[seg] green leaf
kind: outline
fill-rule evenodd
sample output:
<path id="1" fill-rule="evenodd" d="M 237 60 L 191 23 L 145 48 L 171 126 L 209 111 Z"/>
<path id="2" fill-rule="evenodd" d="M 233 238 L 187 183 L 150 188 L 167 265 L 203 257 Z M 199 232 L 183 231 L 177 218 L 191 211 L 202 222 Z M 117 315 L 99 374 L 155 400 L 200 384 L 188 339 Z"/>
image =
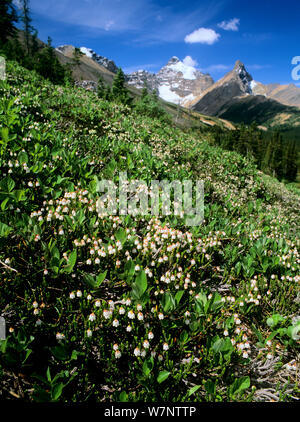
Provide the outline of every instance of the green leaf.
<path id="1" fill-rule="evenodd" d="M 143 366 L 143 373 L 147 378 L 148 376 L 152 370 L 154 366 L 154 361 L 152 357 L 151 358 L 144 361 Z"/>
<path id="2" fill-rule="evenodd" d="M 140 300 L 145 292 L 147 288 L 147 278 L 145 273 L 142 269 L 142 271 L 140 271 L 135 280 L 135 283 L 133 283 L 132 288 L 132 294 L 135 299 Z"/>
<path id="3" fill-rule="evenodd" d="M 62 383 L 58 383 L 53 386 L 51 392 L 52 399 L 55 401 L 57 401 L 60 396 L 61 396 L 63 388 L 64 388 L 64 384 Z"/>
<path id="4" fill-rule="evenodd" d="M 76 263 L 77 257 L 77 251 L 76 249 L 71 252 L 71 253 L 68 260 L 68 264 L 65 266 L 64 271 L 65 272 L 69 274 L 71 273 Z"/>
<path id="5" fill-rule="evenodd" d="M 11 192 L 14 188 L 15 187 L 15 183 L 13 179 L 10 177 L 5 177 L 2 181 L 1 179 L 0 186 L 1 190 L 7 193 Z"/>
<path id="6" fill-rule="evenodd" d="M 290 326 L 288 327 L 287 332 L 288 336 L 293 340 L 298 341 L 300 339 L 300 335 L 298 334 L 300 330 L 300 323 L 299 321 L 296 325 Z"/>
<path id="7" fill-rule="evenodd" d="M 121 402 L 128 402 L 128 396 L 126 392 L 122 391 L 119 396 L 120 403 Z"/>
<path id="8" fill-rule="evenodd" d="M 205 385 L 204 386 L 207 393 L 214 395 L 215 395 L 216 391 L 216 383 L 209 379 L 205 382 Z"/>
<path id="9" fill-rule="evenodd" d="M 65 361 L 70 359 L 70 356 L 66 346 L 61 344 L 56 346 L 55 346 L 50 349 L 52 353 L 57 360 Z"/>
<path id="10" fill-rule="evenodd" d="M 163 382 L 169 377 L 170 373 L 169 371 L 163 370 L 165 371 L 161 371 L 158 376 L 157 379 L 157 381 L 159 384 Z"/>
<path id="11" fill-rule="evenodd" d="M 96 279 L 96 283 L 97 287 L 99 287 L 105 279 L 107 274 L 107 269 L 106 271 L 98 275 Z"/>
<path id="12" fill-rule="evenodd" d="M 184 290 L 181 290 L 177 292 L 175 296 L 175 301 L 177 306 L 178 306 L 181 300 L 184 293 Z"/>
<path id="13" fill-rule="evenodd" d="M 235 380 L 231 386 L 229 387 L 229 391 L 232 396 L 234 396 L 241 393 L 245 390 L 250 387 L 250 378 L 247 376 L 245 376 L 238 379 L 235 379 Z"/>
<path id="14" fill-rule="evenodd" d="M 199 385 L 197 385 L 193 387 L 188 391 L 188 397 L 189 397 L 193 394 L 202 386 Z"/>
<path id="15" fill-rule="evenodd" d="M 171 293 L 169 292 L 165 292 L 162 297 L 161 302 L 161 306 L 162 304 L 163 309 L 166 313 L 171 310 L 174 310 L 176 306 L 175 301 Z"/>
<path id="16" fill-rule="evenodd" d="M 0 237 L 7 237 L 9 233 L 13 230 L 12 227 L 9 226 L 4 223 L 0 222 Z"/>
<path id="17" fill-rule="evenodd" d="M 51 382 L 51 378 L 50 369 L 48 366 L 46 373 L 47 378 L 48 382 Z"/>
<path id="18" fill-rule="evenodd" d="M 119 228 L 115 234 L 116 239 L 122 243 L 123 244 L 124 244 L 127 238 L 126 232 L 123 228 Z"/>
<path id="19" fill-rule="evenodd" d="M 271 316 L 273 317 L 268 318 L 267 321 L 267 325 L 272 328 L 276 327 L 280 323 L 285 321 L 285 318 L 283 317 L 279 314 L 275 314 Z"/>
<path id="20" fill-rule="evenodd" d="M 5 200 L 2 201 L 1 206 L 1 210 L 4 211 L 5 211 L 7 202 L 8 202 L 10 198 L 8 195 L 5 199 Z"/>

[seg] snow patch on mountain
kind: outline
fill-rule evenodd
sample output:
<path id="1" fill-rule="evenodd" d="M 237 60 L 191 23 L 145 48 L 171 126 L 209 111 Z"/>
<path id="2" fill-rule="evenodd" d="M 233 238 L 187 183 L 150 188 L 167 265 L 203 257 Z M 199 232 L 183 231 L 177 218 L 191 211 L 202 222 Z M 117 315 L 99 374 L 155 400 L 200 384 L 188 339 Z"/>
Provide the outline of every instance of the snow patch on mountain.
<path id="1" fill-rule="evenodd" d="M 194 80 L 196 79 L 196 70 L 194 67 L 187 65 L 180 61 L 176 63 L 169 66 L 170 69 L 176 72 L 178 72 L 182 73 L 182 77 L 185 79 Z"/>
<path id="2" fill-rule="evenodd" d="M 80 47 L 80 51 L 87 56 L 91 58 L 93 58 L 93 53 L 95 52 L 91 49 L 84 47 Z"/>
<path id="3" fill-rule="evenodd" d="M 132 85 L 140 89 L 146 85 L 149 90 L 155 90 L 162 99 L 172 103 L 185 105 L 185 103 L 201 93 L 213 84 L 214 82 L 210 75 L 201 73 L 195 66 L 197 62 L 188 55 L 182 62 L 178 57 L 173 56 L 164 67 L 161 68 L 158 73 L 154 74 L 146 71 L 139 71 L 126 75 L 128 84 Z"/>
<path id="4" fill-rule="evenodd" d="M 178 104 L 182 101 L 182 98 L 173 91 L 171 90 L 170 86 L 166 85 L 162 85 L 160 86 L 159 87 L 159 96 L 166 101 Z"/>

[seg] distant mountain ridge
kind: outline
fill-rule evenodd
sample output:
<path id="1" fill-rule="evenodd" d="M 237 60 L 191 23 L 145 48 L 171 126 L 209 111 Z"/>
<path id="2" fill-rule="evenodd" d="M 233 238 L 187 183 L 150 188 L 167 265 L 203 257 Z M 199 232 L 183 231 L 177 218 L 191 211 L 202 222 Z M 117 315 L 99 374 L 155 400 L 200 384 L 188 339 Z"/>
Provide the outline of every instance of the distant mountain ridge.
<path id="1" fill-rule="evenodd" d="M 177 104 L 198 113 L 208 116 L 222 118 L 235 123 L 243 122 L 248 124 L 254 121 L 267 128 L 279 126 L 292 127 L 300 127 L 300 89 L 293 84 L 283 85 L 273 83 L 265 85 L 253 79 L 243 63 L 238 60 L 232 70 L 219 80 L 215 82 L 209 74 L 205 74 L 186 61 L 174 56 L 156 73 L 151 73 L 145 70 L 141 70 L 125 75 L 128 87 L 134 96 L 139 96 L 142 88 L 146 85 L 149 90 L 155 90 L 161 99 L 169 103 Z M 80 51 L 83 53 L 78 66 L 71 66 L 73 75 L 77 82 L 86 88 L 95 90 L 100 75 L 107 84 L 111 85 L 118 68 L 114 61 L 98 54 L 90 48 L 80 46 Z M 75 47 L 68 44 L 55 49 L 58 58 L 64 64 L 72 64 Z"/>

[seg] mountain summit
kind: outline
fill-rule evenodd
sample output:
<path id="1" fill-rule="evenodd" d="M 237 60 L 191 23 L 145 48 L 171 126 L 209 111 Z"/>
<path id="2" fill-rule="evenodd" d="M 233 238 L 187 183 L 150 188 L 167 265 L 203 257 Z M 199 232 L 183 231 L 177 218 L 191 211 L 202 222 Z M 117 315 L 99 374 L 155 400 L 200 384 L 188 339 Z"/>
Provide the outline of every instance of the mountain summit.
<path id="1" fill-rule="evenodd" d="M 127 75 L 127 80 L 129 84 L 141 89 L 146 83 L 148 89 L 157 91 L 160 97 L 166 101 L 184 105 L 188 102 L 194 99 L 214 83 L 213 80 L 209 74 L 204 74 L 193 66 L 182 61 L 178 57 L 173 56 L 164 67 L 161 68 L 158 73 L 154 74 L 146 71 L 140 70 Z"/>
<path id="2" fill-rule="evenodd" d="M 218 81 L 207 89 L 196 98 L 189 102 L 188 106 L 204 114 L 211 115 L 218 115 L 226 103 L 232 99 L 237 97 L 241 97 L 252 94 L 252 89 L 255 84 L 251 75 L 247 71 L 243 63 L 239 59 L 235 64 L 234 68 Z"/>

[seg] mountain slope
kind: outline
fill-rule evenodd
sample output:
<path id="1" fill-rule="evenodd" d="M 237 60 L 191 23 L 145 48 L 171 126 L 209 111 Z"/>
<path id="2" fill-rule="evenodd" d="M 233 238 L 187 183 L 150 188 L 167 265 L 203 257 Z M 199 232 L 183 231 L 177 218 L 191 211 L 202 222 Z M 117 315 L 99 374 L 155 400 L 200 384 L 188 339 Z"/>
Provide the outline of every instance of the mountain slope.
<path id="1" fill-rule="evenodd" d="M 203 92 L 200 96 L 189 102 L 188 106 L 195 110 L 208 115 L 218 115 L 228 101 L 233 98 L 243 96 L 252 93 L 251 85 L 252 79 L 251 75 L 246 70 L 244 65 L 239 61 L 237 61 L 233 70 L 229 72 L 222 78 Z"/>
<path id="2" fill-rule="evenodd" d="M 7 81 L 0 81 L 1 154 L 0 159 L 0 261 L 1 283 L 0 310 L 9 329 L 0 349 L 2 397 L 30 401 L 95 402 L 128 400 L 145 402 L 224 401 L 295 401 L 298 393 L 296 362 L 299 352 L 299 251 L 299 199 L 276 180 L 257 171 L 253 162 L 235 153 L 211 146 L 205 136 L 192 136 L 157 119 L 148 118 L 123 105 L 99 99 L 93 92 L 55 85 L 13 63 L 7 63 Z M 129 181 L 143 180 L 142 191 L 153 197 L 150 180 L 205 181 L 204 223 L 194 228 L 187 225 L 186 215 L 172 216 L 161 207 L 160 215 L 99 213 L 99 200 L 103 198 L 99 181 L 109 180 L 119 187 L 120 173 L 126 173 Z M 130 200 L 128 212 L 135 203 Z"/>
<path id="3" fill-rule="evenodd" d="M 283 104 L 291 106 L 300 107 L 300 89 L 293 84 L 286 85 L 282 85 L 274 83 L 265 85 L 255 81 L 255 86 L 252 91 L 256 95 L 264 95 L 269 98 L 276 100 Z"/>

